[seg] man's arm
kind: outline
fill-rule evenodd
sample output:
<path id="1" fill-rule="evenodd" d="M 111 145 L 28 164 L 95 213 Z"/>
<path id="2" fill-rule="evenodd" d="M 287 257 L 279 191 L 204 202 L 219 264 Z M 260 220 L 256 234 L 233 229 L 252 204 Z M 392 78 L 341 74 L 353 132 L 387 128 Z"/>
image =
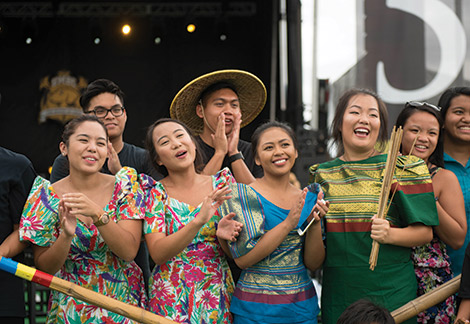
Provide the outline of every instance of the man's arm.
<path id="1" fill-rule="evenodd" d="M 238 183 L 243 183 L 248 185 L 249 184 L 255 181 L 255 179 L 245 163 L 244 159 L 238 159 L 230 164 L 230 167 L 232 171 L 234 177 Z"/>
<path id="2" fill-rule="evenodd" d="M 12 162 L 24 166 L 17 176 L 16 182 L 10 187 L 10 191 L 8 193 L 9 215 L 14 225 L 13 231 L 3 242 L 0 247 L 0 255 L 11 258 L 22 252 L 27 245 L 27 244 L 19 241 L 19 223 L 24 206 L 27 199 L 35 178 L 36 178 L 36 173 L 30 161 L 25 156 L 19 155 L 16 161 Z"/>

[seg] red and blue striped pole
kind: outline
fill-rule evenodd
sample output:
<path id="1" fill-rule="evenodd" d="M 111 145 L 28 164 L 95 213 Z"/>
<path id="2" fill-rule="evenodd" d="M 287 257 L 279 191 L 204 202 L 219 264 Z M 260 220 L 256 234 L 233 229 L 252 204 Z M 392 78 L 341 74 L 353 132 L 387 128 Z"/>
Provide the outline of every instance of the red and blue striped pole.
<path id="1" fill-rule="evenodd" d="M 83 287 L 38 270 L 4 257 L 0 257 L 0 269 L 23 279 L 34 282 L 46 287 L 60 292 L 72 297 L 108 310 L 144 324 L 175 324 L 175 322 L 147 311 L 141 308 L 131 305 L 125 303 Z"/>

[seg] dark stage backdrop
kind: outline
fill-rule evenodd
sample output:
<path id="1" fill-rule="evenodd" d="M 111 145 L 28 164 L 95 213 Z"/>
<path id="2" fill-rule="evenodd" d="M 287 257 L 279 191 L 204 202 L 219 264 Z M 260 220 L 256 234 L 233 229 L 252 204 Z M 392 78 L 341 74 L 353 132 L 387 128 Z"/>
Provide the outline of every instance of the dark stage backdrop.
<path id="1" fill-rule="evenodd" d="M 26 45 L 22 37 L 24 33 L 24 21 L 19 18 L 2 19 L 8 26 L 7 33 L 0 38 L 0 145 L 29 157 L 39 173 L 48 176 L 47 170 L 59 152 L 58 147 L 63 126 L 60 122 L 51 120 L 38 124 L 40 95 L 39 82 L 44 76 L 56 74 L 60 70 L 65 69 L 90 81 L 99 78 L 107 78 L 116 82 L 126 94 L 125 105 L 128 115 L 128 120 L 124 138 L 126 142 L 142 146 L 146 128 L 159 117 L 169 117 L 169 106 L 173 97 L 183 85 L 199 75 L 219 69 L 235 68 L 249 71 L 257 75 L 265 84 L 269 92 L 271 57 L 272 1 L 258 1 L 255 15 L 250 17 L 229 17 L 227 28 L 227 40 L 223 42 L 219 40 L 215 17 L 200 18 L 195 34 L 188 34 L 185 30 L 186 20 L 178 18 L 153 19 L 147 18 L 132 19 L 133 28 L 131 36 L 124 38 L 119 34 L 118 27 L 122 20 L 111 18 L 92 19 L 78 18 L 36 18 L 36 35 L 31 45 Z M 269 118 L 269 101 L 264 111 L 252 124 L 242 129 L 241 137 L 247 140 L 258 123 Z M 98 25 L 102 29 L 102 42 L 97 46 L 93 44 L 91 30 Z M 161 45 L 155 45 L 153 40 L 156 23 L 164 32 Z"/>

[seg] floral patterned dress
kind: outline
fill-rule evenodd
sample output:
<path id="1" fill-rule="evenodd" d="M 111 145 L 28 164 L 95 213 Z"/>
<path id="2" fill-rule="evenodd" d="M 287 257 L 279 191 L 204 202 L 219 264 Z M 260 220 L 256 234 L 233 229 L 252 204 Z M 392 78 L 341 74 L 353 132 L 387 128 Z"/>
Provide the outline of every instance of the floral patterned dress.
<path id="1" fill-rule="evenodd" d="M 446 250 L 446 244 L 442 242 L 435 232 L 432 241 L 424 245 L 413 248 L 412 258 L 418 283 L 418 291 L 417 295 L 420 296 L 443 284 L 453 278 L 453 274 L 450 265 L 450 260 Z M 453 323 L 456 316 L 456 304 L 455 295 L 451 295 L 444 301 L 418 314 L 418 323 L 432 324 L 435 323 Z M 442 168 L 430 169 L 431 177 Z"/>
<path id="2" fill-rule="evenodd" d="M 214 216 L 202 227 L 193 240 L 183 251 L 162 265 L 155 267 L 149 282 L 149 310 L 157 314 L 181 323 L 231 323 L 232 319 L 229 311 L 231 298 L 234 288 L 233 282 L 229 267 L 223 251 L 218 243 L 216 235 L 217 224 L 221 217 L 217 211 Z M 198 215 L 200 208 L 189 205 L 168 196 L 162 184 L 143 174 L 141 174 L 141 183 L 147 198 L 146 217 L 144 224 L 144 234 L 159 232 L 170 235 L 181 229 Z M 212 181 L 214 188 L 223 183 L 227 184 L 234 181 L 228 169 L 224 169 L 214 176 Z"/>
<path id="3" fill-rule="evenodd" d="M 88 226 L 77 218 L 77 225 L 68 256 L 63 266 L 55 275 L 60 278 L 129 304 L 144 308 L 146 304 L 145 286 L 142 271 L 134 261 L 130 262 L 125 261 L 116 256 L 108 247 L 95 225 Z M 60 234 L 60 223 L 58 213 L 59 198 L 50 182 L 38 176 L 34 183 L 24 209 L 20 225 L 20 239 L 44 247 L 52 246 Z M 56 291 L 52 291 L 50 296 L 47 319 L 47 323 L 135 323 L 125 317 L 86 303 Z M 121 220 L 142 219 L 143 196 L 137 178 L 136 170 L 129 168 L 123 168 L 116 175 L 113 195 L 111 200 L 104 209 L 110 216 L 111 220 L 117 222 Z"/>

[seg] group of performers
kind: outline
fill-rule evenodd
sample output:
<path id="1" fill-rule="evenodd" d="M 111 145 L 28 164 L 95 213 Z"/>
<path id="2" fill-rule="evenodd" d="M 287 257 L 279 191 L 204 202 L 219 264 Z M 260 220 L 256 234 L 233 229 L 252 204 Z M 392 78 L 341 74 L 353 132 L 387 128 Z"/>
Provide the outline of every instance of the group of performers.
<path id="1" fill-rule="evenodd" d="M 438 106 L 423 102 L 407 102 L 395 124 L 403 128 L 401 155 L 396 163 L 386 218 L 375 217 L 388 155 L 383 154 L 388 138 L 388 117 L 386 105 L 374 91 L 359 88 L 346 91 L 339 99 L 331 131 L 339 156 L 332 161 L 310 166 L 310 185 L 302 190 L 290 182 L 290 178 L 299 150 L 294 131 L 286 124 L 273 121 L 261 125 L 252 133 L 251 144 L 239 139 L 240 128 L 251 122 L 262 111 L 266 98 L 265 86 L 257 77 L 245 71 L 223 70 L 204 75 L 188 83 L 176 96 L 170 108 L 171 117 L 158 120 L 147 129 L 146 152 L 150 162 L 139 169 L 119 156 L 123 148 L 121 125 L 127 117 L 121 95 L 110 90 L 96 91 L 98 83 L 91 83 L 84 96 L 92 95 L 83 107 L 85 114 L 69 122 L 63 133 L 59 158 L 68 164 L 68 174 L 53 182 L 38 176 L 33 182 L 23 210 L 19 227 L 0 245 L 0 256 L 13 257 L 28 243 L 33 245 L 35 267 L 51 274 L 180 323 L 316 323 L 320 313 L 319 300 L 309 273 L 322 267 L 321 319 L 324 324 L 334 324 L 349 305 L 365 298 L 391 311 L 449 280 L 453 275 L 452 264 L 463 264 L 463 247 L 468 242 L 467 221 L 469 200 L 469 180 L 447 170 L 447 160 L 470 168 L 470 88 L 449 89 L 455 96 L 444 95 Z M 133 323 L 125 317 L 52 290 L 47 323 Z M 456 299 L 452 295 L 446 300 L 405 323 L 452 323 L 457 315 Z M 155 266 L 147 278 L 144 269 L 134 261 L 143 241 Z M 381 244 L 376 269 L 368 268 L 373 240 Z M 470 319 L 470 307 L 463 306 L 457 317 L 463 320 Z M 311 225 L 301 234 L 298 228 L 312 220 Z M 466 148 L 455 156 L 450 148 Z M 120 142 L 112 135 L 120 129 Z M 455 253 L 448 256 L 448 246 Z M 141 171 L 151 165 L 152 171 Z"/>

